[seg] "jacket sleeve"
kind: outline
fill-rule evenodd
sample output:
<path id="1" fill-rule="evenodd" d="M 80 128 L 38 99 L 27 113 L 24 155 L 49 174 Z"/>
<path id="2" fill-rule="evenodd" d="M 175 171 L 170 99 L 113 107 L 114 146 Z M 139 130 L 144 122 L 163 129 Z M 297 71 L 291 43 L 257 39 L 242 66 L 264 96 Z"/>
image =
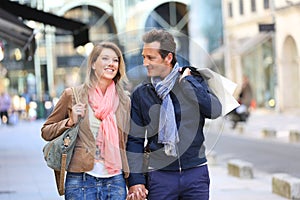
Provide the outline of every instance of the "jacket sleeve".
<path id="1" fill-rule="evenodd" d="M 128 136 L 127 147 L 126 149 L 130 173 L 128 180 L 128 185 L 129 187 L 137 184 L 146 184 L 145 175 L 144 177 L 143 170 L 143 158 L 144 152 L 145 132 L 145 128 L 143 122 L 142 113 L 141 115 L 142 110 L 137 93 L 133 92 L 131 99 L 131 118 L 129 135 Z"/>
<path id="2" fill-rule="evenodd" d="M 198 104 L 200 108 L 200 111 L 206 118 L 215 119 L 221 115 L 222 111 L 222 106 L 219 100 L 216 96 L 211 90 L 208 86 L 204 79 L 200 76 L 194 76 L 190 75 L 185 77 L 181 80 L 180 84 L 183 89 L 184 94 L 193 102 Z"/>
<path id="3" fill-rule="evenodd" d="M 55 138 L 60 135 L 66 130 L 70 127 L 65 126 L 67 125 L 66 124 L 69 119 L 70 114 L 72 105 L 72 89 L 68 88 L 64 90 L 64 91 L 51 114 L 48 117 L 43 125 L 41 129 L 41 135 L 44 140 L 49 141 Z"/>

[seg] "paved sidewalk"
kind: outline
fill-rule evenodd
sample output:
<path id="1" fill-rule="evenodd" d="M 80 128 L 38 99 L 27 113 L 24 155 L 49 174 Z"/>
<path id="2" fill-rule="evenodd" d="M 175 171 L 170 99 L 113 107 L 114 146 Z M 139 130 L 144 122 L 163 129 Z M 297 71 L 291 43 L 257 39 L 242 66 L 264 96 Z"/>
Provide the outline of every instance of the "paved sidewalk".
<path id="1" fill-rule="evenodd" d="M 253 179 L 243 179 L 231 176 L 228 175 L 227 170 L 224 166 L 214 165 L 209 165 L 210 172 L 211 184 L 210 189 L 211 187 L 211 192 L 210 199 L 213 200 L 285 200 L 287 199 L 272 193 L 272 186 L 271 188 L 272 179 L 271 175 L 256 171 L 255 170 L 255 175 Z"/>
<path id="2" fill-rule="evenodd" d="M 295 130 L 300 131 L 300 113 L 298 110 L 293 112 L 279 113 L 273 110 L 259 109 L 252 112 L 247 122 L 238 124 L 237 128 L 233 130 L 231 127 L 231 123 L 226 119 L 217 119 L 218 122 L 212 122 L 218 124 L 217 129 L 221 129 L 221 134 L 230 134 L 241 137 L 247 137 L 260 140 L 271 140 L 276 142 L 289 143 L 289 130 Z M 211 183 L 211 200 L 230 200 L 234 199 L 253 200 L 251 199 L 260 200 L 270 199 L 274 200 L 287 199 L 272 193 L 272 174 L 266 173 L 256 170 L 254 166 L 254 179 L 243 179 L 229 176 L 225 165 L 222 166 L 217 163 L 214 165 L 210 165 Z M 262 133 L 263 129 L 276 130 L 276 137 L 272 138 L 265 138 Z M 300 142 L 296 142 L 295 145 L 300 145 Z M 213 129 L 210 125 L 208 128 Z"/>
<path id="3" fill-rule="evenodd" d="M 283 113 L 279 113 L 273 110 L 263 109 L 257 109 L 252 111 L 249 118 L 247 122 L 238 124 L 235 130 L 233 132 L 228 121 L 224 123 L 224 128 L 223 132 L 226 133 L 239 134 L 242 136 L 260 139 L 267 139 L 263 137 L 262 130 L 267 129 L 276 131 L 276 138 L 267 138 L 272 139 L 278 142 L 289 142 L 289 131 L 294 130 L 300 131 L 300 110 L 296 110 Z"/>
<path id="4" fill-rule="evenodd" d="M 59 197 L 56 191 L 56 187 L 53 172 L 47 167 L 43 157 L 42 150 L 44 144 L 45 144 L 40 135 L 40 129 L 43 121 L 26 122 L 20 121 L 16 126 L 0 126 L 0 200 L 55 200 L 64 199 Z"/>
<path id="5" fill-rule="evenodd" d="M 40 129 L 43 122 L 41 119 L 37 121 L 31 122 L 20 121 L 16 126 L 0 126 L 0 200 L 58 200 L 64 198 L 58 196 L 56 189 L 54 177 L 52 171 L 47 167 L 43 157 L 42 150 L 45 143 L 40 136 Z M 215 165 L 210 164 L 211 184 L 211 200 L 254 200 L 264 200 L 268 199 L 277 200 L 282 200 L 286 199 L 272 193 L 271 182 L 271 175 L 261 172 L 255 172 L 255 179 L 242 179 L 233 177 L 228 175 L 226 167 L 217 164 Z M 265 111 L 257 111 L 252 113 L 250 119 L 245 125 L 243 135 L 232 131 L 226 132 L 230 127 L 226 122 L 222 125 L 224 134 L 235 134 L 247 137 L 255 137 L 260 140 L 260 129 L 269 126 L 278 128 L 279 131 L 284 131 L 288 128 L 299 128 L 300 117 L 298 114 L 292 115 L 286 115 L 270 113 Z M 277 138 L 279 142 L 286 142 L 284 137 Z"/>

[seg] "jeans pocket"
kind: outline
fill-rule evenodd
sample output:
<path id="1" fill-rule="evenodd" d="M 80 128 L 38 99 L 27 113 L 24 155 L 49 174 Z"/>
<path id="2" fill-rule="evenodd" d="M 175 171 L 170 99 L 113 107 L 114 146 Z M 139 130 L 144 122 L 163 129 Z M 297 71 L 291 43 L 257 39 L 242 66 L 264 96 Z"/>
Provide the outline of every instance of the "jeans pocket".
<path id="1" fill-rule="evenodd" d="M 123 175 L 117 175 L 111 179 L 111 181 L 108 185 L 108 193 L 109 199 L 115 200 L 119 200 L 126 199 L 126 187 L 125 178 L 124 180 Z"/>
<path id="2" fill-rule="evenodd" d="M 72 188 L 81 187 L 82 185 L 82 174 L 80 173 L 77 174 L 73 173 L 67 173 L 66 180 L 65 184 L 66 188 Z"/>
<path id="3" fill-rule="evenodd" d="M 82 174 L 68 173 L 67 173 L 65 185 L 65 199 L 68 200 L 81 200 L 84 195 L 83 194 L 84 191 L 82 186 L 83 182 L 82 178 Z"/>

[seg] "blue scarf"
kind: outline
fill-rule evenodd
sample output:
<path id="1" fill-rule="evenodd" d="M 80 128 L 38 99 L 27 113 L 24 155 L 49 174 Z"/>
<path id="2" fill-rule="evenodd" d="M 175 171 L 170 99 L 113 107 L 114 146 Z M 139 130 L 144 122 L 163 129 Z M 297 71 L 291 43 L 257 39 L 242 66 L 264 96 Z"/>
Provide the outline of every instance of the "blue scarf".
<path id="1" fill-rule="evenodd" d="M 176 145 L 179 141 L 178 131 L 175 118 L 175 114 L 173 104 L 169 93 L 172 89 L 180 74 L 178 73 L 179 67 L 178 63 L 176 63 L 173 69 L 169 75 L 162 80 L 160 77 L 152 77 L 151 80 L 157 94 L 162 99 L 162 103 L 160 111 L 159 131 L 158 138 L 158 143 L 164 144 L 164 148 L 166 155 L 177 157 Z"/>

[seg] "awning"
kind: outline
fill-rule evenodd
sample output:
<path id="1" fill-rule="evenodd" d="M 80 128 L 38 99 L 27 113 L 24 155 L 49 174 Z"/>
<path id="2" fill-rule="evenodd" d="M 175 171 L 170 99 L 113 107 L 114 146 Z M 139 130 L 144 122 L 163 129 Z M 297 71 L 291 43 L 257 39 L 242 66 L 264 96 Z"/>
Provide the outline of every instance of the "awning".
<path id="1" fill-rule="evenodd" d="M 229 48 L 235 53 L 239 55 L 243 55 L 248 53 L 250 52 L 259 45 L 263 44 L 272 38 L 272 32 L 262 32 L 252 37 L 239 39 L 239 40 L 232 41 L 230 46 Z M 221 60 L 224 56 L 227 46 L 223 45 L 216 49 L 210 54 L 213 59 L 216 60 Z"/>
<path id="2" fill-rule="evenodd" d="M 0 8 L 0 36 L 4 39 L 8 41 L 10 41 L 21 47 L 22 49 L 25 53 L 27 55 L 33 54 L 35 49 L 34 30 L 30 28 L 27 26 L 14 15 L 13 15 L 6 11 Z"/>
<path id="3" fill-rule="evenodd" d="M 66 34 L 73 34 L 73 43 L 74 47 L 80 46 L 85 44 L 89 42 L 89 26 L 83 23 L 72 20 L 39 10 L 32 8 L 31 7 L 7 0 L 1 0 L 0 8 L 1 8 L 1 19 L 6 23 L 1 23 L 0 30 L 2 34 L 1 36 L 5 38 L 18 36 L 23 35 L 24 31 L 28 30 L 27 37 L 28 34 L 32 35 L 32 29 L 29 34 L 30 28 L 28 27 L 26 28 L 22 21 L 19 20 L 19 18 L 30 20 L 54 26 L 60 29 L 66 30 Z M 18 30 L 16 31 L 12 31 L 8 33 L 4 31 L 8 28 L 3 24 L 9 23 L 11 28 L 14 28 L 13 30 Z M 20 33 L 20 29 L 15 29 L 13 24 L 16 24 L 16 26 L 22 26 L 24 30 L 23 29 Z M 5 15 L 10 17 L 2 17 Z M 16 41 L 11 40 L 15 43 Z"/>
<path id="4" fill-rule="evenodd" d="M 243 39 L 238 41 L 238 43 L 236 51 L 239 55 L 241 55 L 245 54 L 249 52 L 259 45 L 264 43 L 270 39 L 271 39 L 272 35 L 272 33 L 270 32 L 261 32 L 254 36 L 249 38 Z"/>

